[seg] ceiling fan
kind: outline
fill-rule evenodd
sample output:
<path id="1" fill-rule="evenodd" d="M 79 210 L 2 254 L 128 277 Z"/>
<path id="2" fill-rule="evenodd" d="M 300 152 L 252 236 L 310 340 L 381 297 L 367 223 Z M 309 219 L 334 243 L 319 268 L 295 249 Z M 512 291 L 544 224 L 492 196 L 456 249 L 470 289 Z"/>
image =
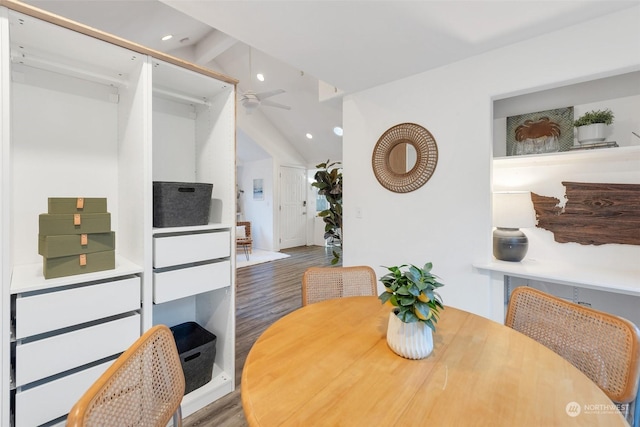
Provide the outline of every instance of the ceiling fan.
<path id="1" fill-rule="evenodd" d="M 249 90 L 243 93 L 240 98 L 240 102 L 246 109 L 248 114 L 262 105 L 279 108 L 287 110 L 291 110 L 291 107 L 286 105 L 269 100 L 267 98 L 280 94 L 285 93 L 285 90 L 281 89 L 277 89 L 275 90 L 257 93 L 251 90 Z"/>
<path id="2" fill-rule="evenodd" d="M 252 90 L 248 90 L 241 94 L 239 101 L 246 110 L 248 115 L 262 105 L 267 106 L 290 110 L 292 107 L 266 99 L 286 92 L 283 88 L 274 90 L 262 92 L 256 92 Z M 251 82 L 252 76 L 252 49 L 249 45 L 249 82 Z"/>

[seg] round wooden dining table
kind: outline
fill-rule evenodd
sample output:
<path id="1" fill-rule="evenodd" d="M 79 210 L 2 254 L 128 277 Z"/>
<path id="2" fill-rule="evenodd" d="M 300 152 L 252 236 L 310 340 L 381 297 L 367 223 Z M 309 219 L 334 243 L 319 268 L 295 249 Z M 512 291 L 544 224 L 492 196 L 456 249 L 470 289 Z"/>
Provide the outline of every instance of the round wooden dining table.
<path id="1" fill-rule="evenodd" d="M 434 350 L 426 359 L 412 360 L 399 357 L 386 344 L 386 331 L 391 306 L 381 304 L 377 297 L 347 297 L 308 305 L 285 316 L 269 327 L 254 344 L 246 360 L 242 373 L 241 390 L 243 408 L 249 426 L 511 426 L 627 426 L 624 418 L 600 388 L 575 367 L 554 352 L 526 336 L 501 324 L 471 313 L 447 306 L 441 313 L 434 339 Z"/>

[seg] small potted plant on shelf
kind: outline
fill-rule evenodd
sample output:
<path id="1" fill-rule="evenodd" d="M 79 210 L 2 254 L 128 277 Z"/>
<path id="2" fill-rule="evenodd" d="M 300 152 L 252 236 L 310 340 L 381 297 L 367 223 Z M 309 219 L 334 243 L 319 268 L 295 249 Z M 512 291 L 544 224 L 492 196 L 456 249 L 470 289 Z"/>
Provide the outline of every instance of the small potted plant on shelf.
<path id="1" fill-rule="evenodd" d="M 400 356 L 412 359 L 419 359 L 427 357 L 433 349 L 433 332 L 435 332 L 440 309 L 444 309 L 442 300 L 436 289 L 444 286 L 432 272 L 432 263 L 428 262 L 421 268 L 414 265 L 405 265 L 386 267 L 390 272 L 380 279 L 385 288 L 384 292 L 379 295 L 379 299 L 384 303 L 390 303 L 394 308 L 390 314 L 387 332 L 387 341 L 390 348 Z"/>
<path id="2" fill-rule="evenodd" d="M 594 110 L 586 112 L 576 120 L 574 121 L 574 125 L 577 129 L 577 139 L 579 143 L 586 143 L 601 142 L 605 140 L 606 126 L 611 125 L 614 119 L 614 114 L 609 108 L 604 110 Z"/>

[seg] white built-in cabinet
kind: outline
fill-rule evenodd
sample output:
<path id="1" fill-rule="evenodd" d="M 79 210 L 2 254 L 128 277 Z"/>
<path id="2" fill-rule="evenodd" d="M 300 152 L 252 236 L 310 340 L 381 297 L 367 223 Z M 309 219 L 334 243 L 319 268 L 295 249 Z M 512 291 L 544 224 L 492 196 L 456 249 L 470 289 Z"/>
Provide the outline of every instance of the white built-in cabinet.
<path id="1" fill-rule="evenodd" d="M 152 325 L 162 323 L 170 326 L 193 320 L 217 336 L 217 353 L 211 382 L 183 397 L 184 417 L 234 390 L 235 358 L 235 161 L 235 80 L 11 1 L 0 2 L 0 164 L 1 182 L 0 221 L 1 337 L 0 426 L 34 426 L 44 424 L 61 424 L 74 402 L 122 351 Z M 47 197 L 81 197 L 107 197 L 112 229 L 116 234 L 116 269 L 46 280 L 42 274 L 42 259 L 37 251 L 38 215 L 47 211 Z M 214 184 L 209 225 L 153 229 L 153 181 L 205 182 Z"/>

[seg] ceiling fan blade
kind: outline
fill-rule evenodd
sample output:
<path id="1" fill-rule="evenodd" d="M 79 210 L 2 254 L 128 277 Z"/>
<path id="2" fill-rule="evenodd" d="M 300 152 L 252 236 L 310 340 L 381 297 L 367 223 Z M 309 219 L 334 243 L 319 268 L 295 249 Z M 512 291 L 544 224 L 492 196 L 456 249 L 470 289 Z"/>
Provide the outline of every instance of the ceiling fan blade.
<path id="1" fill-rule="evenodd" d="M 268 100 L 265 100 L 260 102 L 261 105 L 275 107 L 287 110 L 291 110 L 291 107 L 283 104 Z"/>
<path id="2" fill-rule="evenodd" d="M 286 91 L 282 89 L 278 89 L 259 93 L 255 93 L 255 96 L 261 101 L 267 98 L 280 94 L 285 93 Z"/>
<path id="3" fill-rule="evenodd" d="M 256 95 L 255 93 L 248 91 L 240 95 L 240 99 L 241 101 L 248 100 L 252 100 L 259 101 L 259 99 Z"/>

